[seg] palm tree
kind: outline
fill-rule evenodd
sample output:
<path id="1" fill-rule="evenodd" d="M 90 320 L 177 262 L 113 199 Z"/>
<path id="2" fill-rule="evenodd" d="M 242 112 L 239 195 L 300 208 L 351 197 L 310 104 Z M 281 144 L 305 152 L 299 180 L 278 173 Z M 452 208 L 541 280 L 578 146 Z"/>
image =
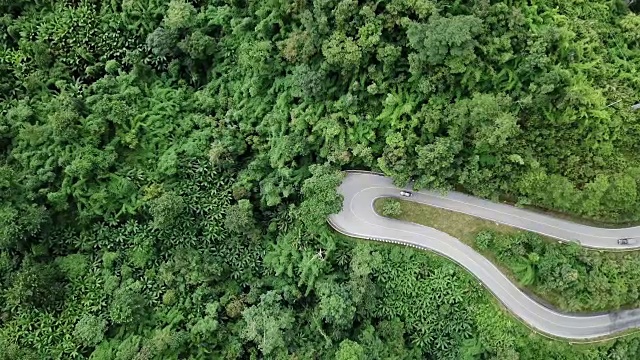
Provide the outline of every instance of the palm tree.
<path id="1" fill-rule="evenodd" d="M 518 277 L 522 285 L 526 286 L 534 284 L 536 279 L 537 267 L 540 258 L 537 253 L 529 253 L 526 258 L 521 258 L 522 261 L 517 263 L 513 266 L 513 271 Z"/>

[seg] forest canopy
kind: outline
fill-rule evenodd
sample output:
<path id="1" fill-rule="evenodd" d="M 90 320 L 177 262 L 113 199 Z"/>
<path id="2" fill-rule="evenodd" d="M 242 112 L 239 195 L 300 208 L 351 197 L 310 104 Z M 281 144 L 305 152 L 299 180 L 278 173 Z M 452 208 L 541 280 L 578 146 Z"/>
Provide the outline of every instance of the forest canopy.
<path id="1" fill-rule="evenodd" d="M 636 358 L 640 341 L 633 336 L 590 347 L 572 346 L 533 335 L 498 306 L 467 273 L 445 260 L 408 249 L 347 239 L 328 229 L 325 216 L 339 210 L 342 202 L 335 189 L 345 168 L 383 171 L 401 185 L 414 178 L 420 188 L 459 189 L 482 197 L 501 198 L 609 222 L 640 221 L 640 117 L 630 107 L 640 101 L 640 18 L 621 0 L 570 1 L 320 0 L 126 0 L 6 1 L 0 1 L 0 347 L 0 359 L 165 359 L 194 358 L 450 359 Z"/>

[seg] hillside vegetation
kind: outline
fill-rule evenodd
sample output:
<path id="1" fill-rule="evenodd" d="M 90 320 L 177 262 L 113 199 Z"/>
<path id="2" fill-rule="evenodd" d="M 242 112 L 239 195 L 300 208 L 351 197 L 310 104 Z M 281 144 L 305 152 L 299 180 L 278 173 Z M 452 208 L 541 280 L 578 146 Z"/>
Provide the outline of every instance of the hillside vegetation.
<path id="1" fill-rule="evenodd" d="M 0 0 L 0 359 L 537 359 L 637 359 L 640 343 L 635 335 L 597 345 L 575 346 L 534 335 L 502 310 L 471 276 L 442 258 L 404 248 L 345 239 L 327 228 L 326 215 L 339 210 L 342 201 L 335 191 L 344 168 L 381 170 L 401 184 L 413 176 L 423 188 L 458 188 L 483 197 L 507 196 L 523 203 L 607 221 L 640 221 L 640 117 L 629 107 L 640 100 L 640 19 L 619 0 L 572 1 L 318 0 L 86 0 L 48 1 Z"/>

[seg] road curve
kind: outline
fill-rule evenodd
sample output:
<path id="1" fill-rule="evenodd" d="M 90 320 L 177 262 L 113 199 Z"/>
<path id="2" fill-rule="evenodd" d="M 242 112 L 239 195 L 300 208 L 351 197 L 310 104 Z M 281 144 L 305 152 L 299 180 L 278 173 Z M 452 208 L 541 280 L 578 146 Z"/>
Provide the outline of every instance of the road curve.
<path id="1" fill-rule="evenodd" d="M 565 314 L 542 305 L 524 293 L 487 259 L 454 237 L 435 229 L 416 224 L 383 217 L 376 213 L 373 206 L 375 199 L 382 197 L 399 197 L 400 188 L 394 186 L 389 178 L 377 174 L 360 172 L 348 172 L 338 190 L 345 197 L 342 212 L 329 216 L 329 223 L 338 231 L 350 236 L 367 239 L 400 243 L 436 252 L 456 262 L 476 276 L 512 313 L 538 331 L 557 337 L 575 340 L 586 340 L 606 337 L 625 330 L 640 327 L 640 309 L 625 310 L 602 314 L 588 315 Z M 582 245 L 597 248 L 612 249 L 620 247 L 616 240 L 621 237 L 640 236 L 640 227 L 621 229 L 601 229 L 573 223 L 502 204 L 495 203 L 454 192 L 445 195 L 428 191 L 414 191 L 410 200 L 472 215 L 557 238 L 563 241 L 579 241 Z"/>

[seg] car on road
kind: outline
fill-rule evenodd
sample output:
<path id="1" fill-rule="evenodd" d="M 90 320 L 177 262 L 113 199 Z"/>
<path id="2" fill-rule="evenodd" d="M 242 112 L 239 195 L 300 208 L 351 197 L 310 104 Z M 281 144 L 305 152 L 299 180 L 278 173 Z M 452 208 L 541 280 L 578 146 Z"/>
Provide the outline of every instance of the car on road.
<path id="1" fill-rule="evenodd" d="M 408 191 L 400 191 L 400 195 L 406 197 L 411 197 L 412 195 L 412 193 Z"/>
<path id="2" fill-rule="evenodd" d="M 632 245 L 637 243 L 637 241 L 636 239 L 628 238 L 620 238 L 622 239 L 618 239 L 617 241 L 619 245 Z"/>

